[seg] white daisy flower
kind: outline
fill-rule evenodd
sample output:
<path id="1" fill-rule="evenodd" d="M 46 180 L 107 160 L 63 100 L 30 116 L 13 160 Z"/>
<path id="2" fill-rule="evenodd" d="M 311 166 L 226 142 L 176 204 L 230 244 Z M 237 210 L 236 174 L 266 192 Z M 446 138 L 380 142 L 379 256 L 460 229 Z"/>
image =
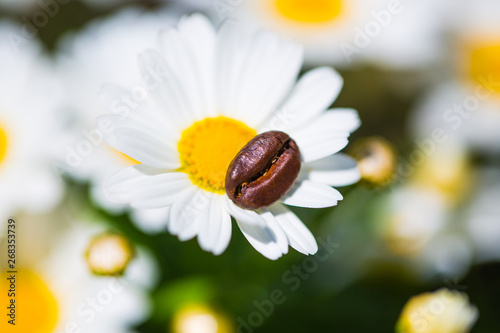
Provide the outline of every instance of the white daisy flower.
<path id="1" fill-rule="evenodd" d="M 129 89 L 142 86 L 140 72 L 131 70 L 137 66 L 137 52 L 156 46 L 156 32 L 174 23 L 178 16 L 175 11 L 152 13 L 148 13 L 134 9 L 127 9 L 116 14 L 108 19 L 93 22 L 81 32 L 65 36 L 61 42 L 58 63 L 60 74 L 65 83 L 66 107 L 74 115 L 73 136 L 65 147 L 61 147 L 63 163 L 71 175 L 82 180 L 89 180 L 92 199 L 98 205 L 114 213 L 123 212 L 127 206 L 111 202 L 105 194 L 102 185 L 104 180 L 122 168 L 139 163 L 113 149 L 102 141 L 102 134 L 95 126 L 95 117 L 109 112 L 99 98 L 99 91 L 103 83 L 118 82 Z M 164 221 L 169 212 L 163 209 L 153 210 L 143 210 L 131 209 L 131 218 L 143 231 L 154 232 L 162 230 L 165 226 Z M 120 57 L 116 58 L 116 49 L 121 51 Z"/>
<path id="2" fill-rule="evenodd" d="M 95 332 L 133 332 L 132 327 L 145 320 L 150 315 L 151 307 L 147 292 L 156 282 L 157 269 L 151 255 L 139 247 L 136 258 L 131 261 L 122 277 L 106 277 L 93 275 L 90 271 L 85 256 L 85 252 L 93 237 L 103 232 L 103 227 L 79 223 L 66 228 L 54 216 L 44 217 L 31 217 L 23 215 L 16 219 L 16 233 L 21 236 L 17 238 L 16 295 L 17 313 L 16 328 L 23 332 L 64 332 L 68 331 Z M 0 286 L 6 291 L 8 281 L 5 277 L 11 275 L 2 270 Z M 10 330 L 7 320 L 1 320 L 0 325 L 2 333 Z M 8 304 L 7 293 L 1 293 L 0 300 L 4 304 Z"/>
<path id="3" fill-rule="evenodd" d="M 434 292 L 417 295 L 410 298 L 404 307 L 401 313 L 396 326 L 396 333 L 466 333 L 470 331 L 472 327 L 478 319 L 478 311 L 476 307 L 470 304 L 468 297 L 465 293 L 445 289 L 441 289 Z"/>
<path id="4" fill-rule="evenodd" d="M 1 224 L 5 223 L 7 217 L 22 211 L 37 213 L 50 210 L 58 203 L 62 195 L 63 185 L 51 167 L 52 160 L 56 157 L 53 146 L 62 131 L 61 119 L 55 111 L 60 100 L 60 87 L 54 77 L 54 71 L 36 41 L 24 39 L 21 35 L 21 26 L 3 21 L 0 25 L 0 65 L 2 74 L 0 78 L 0 184 L 0 214 Z M 0 233 L 5 232 L 3 226 Z"/>
<path id="5" fill-rule="evenodd" d="M 500 153 L 500 111 L 500 35 L 500 24 L 498 18 L 500 7 L 498 1 L 486 0 L 479 1 L 462 1 L 458 3 L 457 8 L 454 12 L 456 22 L 450 35 L 452 39 L 448 44 L 451 46 L 443 61 L 446 71 L 445 80 L 439 83 L 437 87 L 432 87 L 429 93 L 417 107 L 409 126 L 420 137 L 431 137 L 434 130 L 444 129 L 446 136 L 452 139 L 461 141 L 472 149 L 484 151 L 488 153 Z"/>
<path id="6" fill-rule="evenodd" d="M 462 276 L 469 268 L 472 258 L 472 250 L 463 229 L 462 221 L 457 216 L 457 210 L 469 192 L 469 187 L 471 180 L 471 171 L 464 151 L 462 147 L 449 144 L 438 148 L 423 157 L 416 158 L 417 164 L 405 166 L 408 171 L 408 178 L 405 183 L 394 189 L 388 196 L 386 204 L 386 212 L 382 215 L 378 228 L 384 244 L 391 255 L 405 259 L 405 263 L 425 279 L 433 278 L 437 275 L 451 277 Z M 411 156 L 416 156 L 416 152 L 424 155 L 423 151 L 416 150 Z"/>
<path id="7" fill-rule="evenodd" d="M 313 235 L 285 205 L 317 208 L 334 206 L 343 196 L 329 185 L 340 186 L 356 183 L 360 176 L 354 160 L 337 152 L 347 145 L 349 134 L 360 126 L 357 112 L 351 109 L 326 110 L 338 96 L 342 86 L 342 79 L 333 69 L 325 67 L 312 70 L 295 83 L 302 61 L 302 49 L 293 42 L 282 40 L 269 32 L 245 30 L 228 22 L 217 32 L 204 16 L 194 15 L 182 19 L 178 28 L 160 33 L 160 50 L 147 50 L 139 57 L 140 65 L 150 98 L 116 87 L 109 87 L 103 91 L 103 98 L 116 114 L 98 117 L 97 124 L 108 129 L 105 139 L 111 146 L 142 163 L 119 172 L 107 181 L 106 190 L 113 200 L 128 203 L 137 208 L 157 208 L 169 207 L 168 230 L 182 241 L 197 236 L 201 247 L 217 255 L 225 250 L 231 238 L 231 216 L 233 216 L 248 241 L 267 258 L 276 259 L 288 252 L 288 245 L 305 254 L 314 254 L 318 247 Z M 255 210 L 242 209 L 226 196 L 225 179 L 228 166 L 245 144 L 259 133 L 266 132 L 270 129 L 285 131 L 298 144 L 302 158 L 301 172 L 292 189 L 274 205 Z M 120 102 L 124 95 L 135 99 L 136 108 L 132 109 Z"/>
<path id="8" fill-rule="evenodd" d="M 481 85 L 476 87 L 480 90 L 471 89 L 457 82 L 451 80 L 435 87 L 423 98 L 413 111 L 409 120 L 409 127 L 414 136 L 424 139 L 430 139 L 436 141 L 432 138 L 437 135 L 447 140 L 459 142 L 471 150 L 496 154 L 500 152 L 500 111 L 500 98 L 496 97 L 494 92 L 484 91 Z"/>
<path id="9" fill-rule="evenodd" d="M 292 39 L 305 46 L 305 61 L 309 64 L 332 64 L 338 66 L 346 66 L 354 62 L 365 61 L 372 62 L 393 68 L 423 66 L 436 59 L 441 50 L 440 35 L 444 29 L 443 17 L 448 1 L 439 1 L 425 0 L 416 2 L 408 1 L 378 0 L 261 0 L 249 1 L 217 0 L 211 1 L 189 0 L 182 3 L 207 11 L 218 20 L 232 18 L 252 25 L 256 25 L 274 31 L 287 38 Z"/>

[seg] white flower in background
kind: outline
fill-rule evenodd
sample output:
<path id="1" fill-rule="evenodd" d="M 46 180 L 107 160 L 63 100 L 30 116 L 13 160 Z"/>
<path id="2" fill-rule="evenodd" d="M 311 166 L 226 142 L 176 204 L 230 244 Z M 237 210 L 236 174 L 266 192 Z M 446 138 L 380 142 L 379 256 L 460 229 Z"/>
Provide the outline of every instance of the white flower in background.
<path id="1" fill-rule="evenodd" d="M 445 289 L 441 289 L 431 293 L 425 293 L 412 297 L 404 307 L 401 314 L 396 327 L 396 333 L 468 333 L 477 320 L 478 316 L 478 312 L 477 308 L 471 305 L 466 294 L 456 291 L 452 291 Z"/>
<path id="2" fill-rule="evenodd" d="M 190 0 L 181 2 L 206 11 L 219 20 L 231 18 L 274 31 L 287 38 L 297 41 L 305 47 L 305 62 L 311 64 L 332 64 L 338 66 L 348 66 L 353 61 L 366 61 L 394 68 L 405 68 L 426 65 L 437 57 L 442 47 L 440 36 L 443 30 L 443 12 L 448 8 L 445 1 L 438 2 L 429 0 L 415 2 L 390 0 L 259 0 L 250 1 L 218 0 L 212 1 Z"/>
<path id="3" fill-rule="evenodd" d="M 107 277 L 93 275 L 88 268 L 84 252 L 93 238 L 104 231 L 102 227 L 79 223 L 66 228 L 68 224 L 57 223 L 58 219 L 54 216 L 46 217 L 30 217 L 22 215 L 17 220 L 16 231 L 23 236 L 18 238 L 16 288 L 16 301 L 20 310 L 15 327 L 21 332 L 59 332 L 74 331 L 103 333 L 108 332 L 133 332 L 133 326 L 145 320 L 150 315 L 151 307 L 147 292 L 155 283 L 157 276 L 157 268 L 149 253 L 142 249 L 138 249 L 136 258 L 131 261 L 122 277 Z M 1 271 L 0 287 L 6 291 L 9 273 Z M 10 324 L 5 320 L 1 320 L 0 325 L 1 332 L 8 332 Z M 5 305 L 8 301 L 7 293 L 1 293 L 0 299 Z"/>
<path id="4" fill-rule="evenodd" d="M 462 147 L 450 143 L 437 146 L 427 155 L 422 151 L 416 150 L 410 157 L 417 153 L 422 154 L 419 159 L 415 159 L 418 163 L 406 166 L 408 177 L 405 182 L 393 190 L 389 195 L 386 204 L 386 211 L 379 224 L 380 233 L 387 248 L 391 254 L 397 257 L 405 258 L 405 264 L 412 268 L 425 279 L 441 276 L 455 277 L 463 275 L 469 267 L 472 257 L 472 251 L 457 211 L 468 193 L 471 180 L 471 173 L 466 154 Z"/>
<path id="5" fill-rule="evenodd" d="M 11 41 L 20 36 L 21 26 L 2 21 L 0 25 L 0 102 L 0 211 L 1 226 L 5 223 L 7 217 L 22 211 L 35 212 L 48 211 L 58 203 L 62 195 L 63 184 L 51 168 L 52 159 L 56 157 L 53 147 L 62 132 L 61 118 L 55 111 L 60 100 L 60 88 L 55 78 L 53 67 L 46 58 L 37 42 L 25 40 L 20 44 Z M 2 227 L 0 233 L 6 229 Z"/>
<path id="6" fill-rule="evenodd" d="M 65 147 L 61 147 L 64 162 L 72 176 L 90 181 L 92 198 L 94 202 L 112 212 L 123 212 L 126 207 L 112 202 L 106 197 L 102 184 L 104 180 L 117 171 L 125 167 L 138 163 L 115 150 L 102 141 L 102 134 L 95 126 L 95 117 L 109 112 L 99 98 L 99 91 L 104 83 L 118 82 L 129 90 L 143 87 L 139 71 L 132 70 L 137 67 L 137 54 L 142 50 L 154 47 L 157 41 L 157 32 L 176 22 L 177 13 L 171 12 L 148 13 L 138 10 L 129 9 L 120 12 L 108 19 L 93 22 L 81 32 L 65 36 L 61 42 L 58 63 L 61 76 L 65 83 L 66 107 L 73 115 L 72 137 Z M 143 231 L 154 232 L 164 229 L 164 222 L 169 210 L 131 210 L 131 218 Z M 118 49 L 121 56 L 115 56 Z"/>
<path id="7" fill-rule="evenodd" d="M 456 9 L 453 13 L 456 21 L 450 34 L 452 38 L 448 43 L 450 45 L 449 52 L 444 54 L 443 65 L 446 66 L 445 79 L 436 86 L 431 88 L 429 93 L 417 107 L 413 116 L 410 120 L 410 127 L 420 137 L 430 137 L 435 129 L 443 128 L 448 136 L 466 143 L 472 150 L 479 150 L 489 153 L 500 153 L 500 21 L 497 16 L 500 9 L 499 1 L 489 0 L 481 0 L 477 1 L 465 0 L 457 3 Z"/>
<path id="8" fill-rule="evenodd" d="M 496 261 L 500 260 L 500 225 L 500 204 L 500 172 L 496 169 L 491 168 L 487 169 L 483 169 L 479 171 L 479 177 L 475 191 L 476 194 L 467 213 L 467 230 L 473 244 L 477 261 L 481 263 L 487 261 Z"/>
<path id="9" fill-rule="evenodd" d="M 410 117 L 409 124 L 410 129 L 417 138 L 431 138 L 438 131 L 442 131 L 447 139 L 459 142 L 471 150 L 484 152 L 490 154 L 498 154 L 500 150 L 500 94 L 498 96 L 479 85 L 477 87 L 481 90 L 470 89 L 456 82 L 448 82 L 436 87 L 426 96 L 422 100 L 417 106 Z"/>
<path id="10" fill-rule="evenodd" d="M 155 208 L 170 207 L 168 230 L 184 241 L 196 237 L 204 250 L 219 254 L 225 250 L 231 238 L 231 215 L 235 218 L 244 235 L 257 250 L 270 259 L 276 259 L 288 251 L 288 244 L 306 255 L 317 252 L 317 244 L 312 234 L 296 216 L 283 205 L 317 208 L 334 206 L 343 196 L 329 185 L 340 186 L 356 183 L 360 176 L 354 160 L 337 152 L 347 145 L 349 134 L 360 125 L 356 111 L 349 109 L 326 110 L 338 96 L 342 86 L 342 79 L 333 69 L 325 67 L 309 71 L 296 83 L 302 60 L 302 50 L 298 45 L 280 39 L 270 32 L 246 30 L 227 22 L 217 33 L 206 18 L 200 15 L 182 18 L 178 28 L 163 32 L 160 36 L 160 49 L 146 51 L 139 57 L 143 76 L 150 86 L 150 98 L 143 97 L 136 109 L 117 108 L 116 103 L 127 91 L 116 87 L 108 87 L 103 97 L 118 114 L 102 116 L 97 121 L 98 125 L 106 123 L 114 130 L 104 137 L 111 146 L 142 163 L 125 169 L 108 180 L 106 187 L 111 198 L 139 208 Z M 224 182 L 227 168 L 240 149 L 257 134 L 270 129 L 287 132 L 298 145 L 303 161 L 300 175 L 292 189 L 276 204 L 256 211 L 239 208 L 226 196 Z M 163 75 L 155 78 L 151 73 L 155 70 Z"/>

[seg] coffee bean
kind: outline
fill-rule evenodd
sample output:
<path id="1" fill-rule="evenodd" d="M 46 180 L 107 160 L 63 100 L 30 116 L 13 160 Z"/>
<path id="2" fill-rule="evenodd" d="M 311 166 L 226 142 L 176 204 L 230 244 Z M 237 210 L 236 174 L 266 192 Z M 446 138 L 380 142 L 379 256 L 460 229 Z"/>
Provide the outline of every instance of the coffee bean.
<path id="1" fill-rule="evenodd" d="M 256 136 L 243 147 L 232 161 L 226 173 L 225 187 L 228 197 L 237 205 L 246 209 L 257 209 L 267 207 L 281 198 L 291 189 L 299 173 L 301 165 L 301 156 L 297 144 L 285 133 L 278 131 L 269 131 Z"/>

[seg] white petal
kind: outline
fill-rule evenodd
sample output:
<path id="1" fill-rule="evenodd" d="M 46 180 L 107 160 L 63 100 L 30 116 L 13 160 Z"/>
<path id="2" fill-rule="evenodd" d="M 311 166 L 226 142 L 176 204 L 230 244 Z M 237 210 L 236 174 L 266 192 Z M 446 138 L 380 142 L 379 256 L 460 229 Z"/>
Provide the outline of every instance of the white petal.
<path id="1" fill-rule="evenodd" d="M 334 206 L 336 205 L 338 201 L 343 199 L 342 195 L 335 189 L 327 185 L 306 180 L 302 181 L 298 181 L 285 196 L 282 201 L 284 203 L 288 205 L 301 207 L 314 208 L 322 208 Z"/>
<path id="2" fill-rule="evenodd" d="M 225 251 L 229 244 L 231 237 L 232 232 L 231 217 L 225 210 L 222 215 L 221 226 L 219 233 L 219 236 L 213 248 L 213 252 L 215 255 L 219 255 Z"/>
<path id="3" fill-rule="evenodd" d="M 338 96 L 343 86 L 343 79 L 336 71 L 329 67 L 322 67 L 310 71 L 303 75 L 296 85 L 284 104 L 279 109 L 276 113 L 271 115 L 263 125 L 264 131 L 271 130 L 280 130 L 288 133 L 298 127 L 303 126 L 313 119 L 332 105 L 332 104 Z"/>
<path id="4" fill-rule="evenodd" d="M 188 95 L 183 86 L 179 81 L 180 80 L 171 70 L 167 65 L 163 56 L 158 52 L 154 50 L 147 50 L 138 55 L 139 67 L 145 80 L 148 76 L 157 76 L 157 86 L 149 91 L 152 99 L 155 103 L 158 109 L 161 109 L 172 124 L 177 128 L 181 130 L 185 129 L 193 121 L 194 117 Z"/>
<path id="5" fill-rule="evenodd" d="M 252 43 L 250 43 L 253 32 L 245 29 L 240 25 L 233 25 L 228 20 L 220 29 L 217 36 L 216 57 L 216 101 L 221 113 L 230 116 L 233 114 L 235 104 L 234 97 L 241 69 L 244 65 L 245 56 L 249 51 Z"/>
<path id="6" fill-rule="evenodd" d="M 356 111 L 349 109 L 335 109 L 324 113 L 314 121 L 302 129 L 289 133 L 299 146 L 304 162 L 308 162 L 325 157 L 332 154 L 336 153 L 345 147 L 348 143 L 348 138 L 351 132 L 361 125 Z"/>
<path id="7" fill-rule="evenodd" d="M 142 101 L 134 101 L 131 90 L 130 90 L 114 85 L 107 84 L 102 86 L 99 92 L 99 97 L 101 101 L 106 107 L 112 115 L 120 116 L 131 121 L 128 123 L 146 124 L 150 127 L 154 127 L 158 129 L 164 128 L 167 130 L 171 130 L 176 129 L 171 124 L 166 114 L 152 104 L 148 98 Z"/>
<path id="8" fill-rule="evenodd" d="M 180 241 L 187 241 L 193 239 L 198 234 L 200 225 L 200 218 L 197 218 L 180 230 L 177 236 Z"/>
<path id="9" fill-rule="evenodd" d="M 219 195 L 212 195 L 208 206 L 206 212 L 200 215 L 200 229 L 198 235 L 198 241 L 202 249 L 213 253 L 217 255 L 221 254 L 227 247 L 231 238 L 231 217 L 224 208 L 222 202 L 222 197 Z"/>
<path id="10" fill-rule="evenodd" d="M 273 232 L 276 236 L 276 242 L 282 253 L 284 254 L 288 253 L 288 243 L 289 245 L 288 239 L 282 227 L 279 225 L 277 220 L 273 213 L 266 209 L 264 209 L 261 215 L 266 221 L 268 226 Z"/>
<path id="11" fill-rule="evenodd" d="M 201 215 L 200 220 L 200 229 L 198 235 L 198 241 L 202 249 L 206 251 L 213 252 L 219 238 L 224 218 L 224 214 L 229 216 L 223 207 L 220 200 L 220 196 L 216 195 L 211 195 L 210 200 L 206 214 Z"/>
<path id="12" fill-rule="evenodd" d="M 132 109 L 130 105 L 123 102 L 123 96 L 128 96 L 130 93 L 130 91 L 123 87 L 117 85 L 111 84 L 104 84 L 98 93 L 99 99 L 104 106 L 113 114 L 115 114 L 127 116 L 131 113 Z"/>
<path id="13" fill-rule="evenodd" d="M 222 28 L 219 37 L 218 60 L 217 69 L 221 76 L 219 98 L 225 100 L 222 112 L 230 114 L 252 127 L 256 127 L 272 112 L 281 104 L 290 91 L 295 81 L 301 66 L 303 53 L 300 46 L 292 42 L 280 39 L 272 33 L 261 31 L 256 33 L 248 39 L 231 32 L 227 33 L 227 29 L 240 30 L 232 23 L 227 21 Z"/>
<path id="14" fill-rule="evenodd" d="M 159 36 L 159 43 L 162 59 L 152 52 L 144 54 L 141 59 L 141 68 L 155 68 L 155 66 L 164 66 L 167 76 L 159 90 L 155 95 L 165 107 L 174 108 L 173 112 L 180 112 L 184 117 L 178 120 L 187 120 L 196 121 L 215 114 L 215 96 L 214 92 L 215 54 L 216 34 L 210 22 L 203 15 L 195 14 L 194 15 L 182 17 L 177 29 L 172 29 L 161 32 Z M 187 123 L 180 121 L 183 125 Z"/>
<path id="15" fill-rule="evenodd" d="M 226 196 L 224 196 L 224 207 L 228 213 L 232 216 L 237 220 L 246 224 L 260 226 L 262 227 L 266 225 L 266 221 L 262 218 L 263 217 L 254 211 L 243 209 L 237 206 Z"/>
<path id="16" fill-rule="evenodd" d="M 348 108 L 335 108 L 327 111 L 318 119 L 318 123 L 326 122 L 331 130 L 346 131 L 350 133 L 354 132 L 360 127 L 361 123 L 358 113 L 356 110 Z"/>
<path id="17" fill-rule="evenodd" d="M 112 115 L 108 114 L 107 115 L 99 116 L 96 120 L 96 127 L 105 126 L 106 133 L 111 133 L 117 130 L 125 128 L 138 130 L 142 132 L 147 133 L 156 138 L 173 142 L 177 142 L 178 135 L 169 125 L 164 123 L 159 119 L 151 118 L 147 115 L 137 116 L 138 115 L 130 116 Z"/>
<path id="18" fill-rule="evenodd" d="M 109 178 L 104 184 L 105 190 L 110 200 L 123 203 L 129 203 L 132 199 L 131 190 L 138 181 L 147 177 L 160 174 L 166 172 L 163 170 L 150 167 L 146 165 L 141 164 L 139 165 L 131 166 L 118 172 Z"/>
<path id="19" fill-rule="evenodd" d="M 276 204 L 268 208 L 268 209 L 274 216 L 282 229 L 283 229 L 291 246 L 298 251 L 304 254 L 315 254 L 319 248 L 314 237 L 310 231 L 296 215 L 281 204 Z"/>
<path id="20" fill-rule="evenodd" d="M 240 222 L 236 220 L 238 225 L 242 232 L 249 242 L 256 250 L 269 259 L 274 260 L 279 258 L 284 254 L 278 242 L 278 238 L 271 228 L 267 226 L 262 227 Z"/>
<path id="21" fill-rule="evenodd" d="M 359 170 L 357 167 L 357 162 L 352 158 L 344 154 L 338 153 L 315 161 L 304 164 L 301 171 L 305 173 L 306 178 L 315 182 L 327 184 L 333 186 L 345 186 L 353 184 L 359 181 L 361 177 Z"/>
<path id="22" fill-rule="evenodd" d="M 302 158 L 305 163 L 317 160 L 336 153 L 346 147 L 349 142 L 347 138 L 349 133 L 344 133 L 340 134 L 336 133 L 332 133 L 321 137 L 308 136 L 293 137 L 299 147 Z"/>
<path id="23" fill-rule="evenodd" d="M 112 134 L 104 136 L 105 141 L 113 148 L 144 164 L 157 168 L 166 169 L 175 169 L 180 167 L 180 162 L 179 153 L 175 147 L 167 142 L 163 142 L 156 138 L 144 132 L 134 129 L 122 128 L 117 130 Z"/>
<path id="24" fill-rule="evenodd" d="M 201 101 L 201 108 L 200 113 L 207 116 L 211 115 L 215 115 L 216 111 L 215 98 L 215 57 L 216 33 L 210 21 L 205 16 L 198 14 L 194 14 L 183 18 L 179 24 L 179 32 L 184 41 L 189 52 L 193 56 L 191 65 L 196 71 L 196 82 L 199 87 L 199 98 Z"/>
<path id="25" fill-rule="evenodd" d="M 203 212 L 209 201 L 201 190 L 193 186 L 181 194 L 173 204 L 170 211 L 170 222 L 168 226 L 170 234 L 177 235 L 184 230 L 191 227 L 191 224 L 196 222 L 198 218 Z"/>
<path id="26" fill-rule="evenodd" d="M 192 182 L 188 178 L 187 174 L 176 172 L 170 172 L 148 177 L 137 181 L 134 185 L 134 189 L 131 189 L 131 205 L 136 208 L 143 209 L 148 209 L 163 208 L 172 204 L 176 200 L 180 193 L 188 189 L 193 186 Z"/>
<path id="27" fill-rule="evenodd" d="M 169 217 L 170 207 L 164 207 L 166 208 L 152 209 L 136 209 L 132 210 L 131 214 L 131 218 L 136 226 L 145 233 L 152 234 L 158 233 L 166 230 L 169 221 Z"/>

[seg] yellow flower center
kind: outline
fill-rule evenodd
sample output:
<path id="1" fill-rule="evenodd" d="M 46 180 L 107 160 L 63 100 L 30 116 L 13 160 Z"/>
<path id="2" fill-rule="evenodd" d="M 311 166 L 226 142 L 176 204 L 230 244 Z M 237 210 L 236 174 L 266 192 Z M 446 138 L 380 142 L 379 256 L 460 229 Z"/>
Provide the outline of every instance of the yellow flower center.
<path id="1" fill-rule="evenodd" d="M 5 272 L 1 275 L 0 288 L 0 304 L 2 304 L 2 319 L 0 322 L 0 332 L 37 333 L 49 333 L 54 331 L 57 321 L 57 315 L 58 313 L 56 300 L 44 282 L 33 272 L 26 270 L 19 270 L 15 277 L 15 280 L 7 280 L 12 274 Z M 8 323 L 11 317 L 4 315 L 13 312 L 9 309 L 5 309 L 11 304 L 15 304 L 15 326 Z M 9 296 L 11 290 L 15 290 L 13 297 Z M 16 303 L 10 303 L 13 298 Z"/>
<path id="2" fill-rule="evenodd" d="M 250 128 L 243 123 L 223 116 L 213 118 L 209 118 L 196 122 L 182 133 L 181 138 L 178 144 L 178 148 L 182 165 L 180 171 L 187 173 L 193 183 L 202 189 L 216 193 L 225 193 L 225 178 L 227 169 L 230 163 L 241 149 L 256 135 L 256 131 Z"/>
<path id="3" fill-rule="evenodd" d="M 0 164 L 1 164 L 6 154 L 7 150 L 7 145 L 8 145 L 6 132 L 4 131 L 2 127 L 0 127 Z"/>
<path id="4" fill-rule="evenodd" d="M 275 4 L 279 12 L 285 17 L 291 20 L 306 23 L 325 23 L 334 20 L 340 15 L 343 8 L 343 0 L 276 0 Z"/>
<path id="5" fill-rule="evenodd" d="M 490 81 L 490 77 L 497 83 L 500 79 L 500 41 L 494 41 L 496 42 L 481 43 L 475 44 L 470 47 L 470 55 L 468 72 L 472 79 L 481 85 L 485 85 L 485 83 Z M 485 88 L 491 89 L 500 94 L 500 87 L 497 85 L 489 85 Z"/>

